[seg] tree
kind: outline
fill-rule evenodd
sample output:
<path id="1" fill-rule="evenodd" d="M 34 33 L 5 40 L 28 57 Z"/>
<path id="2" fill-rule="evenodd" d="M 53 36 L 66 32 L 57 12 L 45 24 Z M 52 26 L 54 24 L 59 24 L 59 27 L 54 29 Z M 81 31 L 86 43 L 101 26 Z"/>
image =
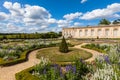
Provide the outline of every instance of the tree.
<path id="1" fill-rule="evenodd" d="M 62 36 L 62 32 L 59 32 L 58 35 L 60 38 Z"/>
<path id="2" fill-rule="evenodd" d="M 66 53 L 70 50 L 68 50 L 68 46 L 64 37 L 63 35 L 62 41 L 59 47 L 59 51 L 65 53 Z"/>
<path id="3" fill-rule="evenodd" d="M 112 23 L 110 21 L 106 19 L 102 19 L 101 21 L 100 19 L 99 25 L 108 25 Z"/>
<path id="4" fill-rule="evenodd" d="M 3 35 L 3 39 L 7 39 L 7 36 L 5 35 Z"/>
<path id="5" fill-rule="evenodd" d="M 114 24 L 120 24 L 120 19 L 116 19 L 118 20 L 114 20 L 113 23 Z"/>

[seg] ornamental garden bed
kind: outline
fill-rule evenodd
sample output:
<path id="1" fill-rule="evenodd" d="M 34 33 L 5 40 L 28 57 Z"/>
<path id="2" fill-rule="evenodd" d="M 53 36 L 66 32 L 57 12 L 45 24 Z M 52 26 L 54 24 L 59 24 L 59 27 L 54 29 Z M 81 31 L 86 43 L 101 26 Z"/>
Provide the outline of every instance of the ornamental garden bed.
<path id="1" fill-rule="evenodd" d="M 29 53 L 34 50 L 42 48 L 51 47 L 60 45 L 59 44 L 59 43 L 48 41 L 47 40 L 45 44 L 44 41 L 34 40 L 24 40 L 24 42 L 22 43 L 17 43 L 19 44 L 13 43 L 8 44 L 10 43 L 5 44 L 7 43 L 1 43 L 0 46 L 0 66 L 8 66 L 20 63 L 26 61 L 27 61 Z M 71 46 L 73 45 L 68 44 Z"/>
<path id="2" fill-rule="evenodd" d="M 110 45 L 104 44 L 97 44 L 91 43 L 93 44 L 87 44 L 82 46 L 82 48 L 92 49 L 93 50 L 103 53 L 107 53 L 109 51 L 110 47 Z"/>
<path id="3" fill-rule="evenodd" d="M 109 50 L 107 55 L 102 55 L 96 58 L 96 59 L 93 64 L 89 64 L 85 63 L 82 59 L 77 59 L 74 64 L 65 65 L 63 68 L 63 66 L 55 65 L 57 64 L 52 64 L 48 58 L 47 59 L 42 57 L 43 58 L 40 58 L 41 63 L 33 67 L 20 72 L 16 74 L 16 80 L 108 80 L 106 79 L 111 80 L 120 80 L 120 45 L 112 45 Z"/>

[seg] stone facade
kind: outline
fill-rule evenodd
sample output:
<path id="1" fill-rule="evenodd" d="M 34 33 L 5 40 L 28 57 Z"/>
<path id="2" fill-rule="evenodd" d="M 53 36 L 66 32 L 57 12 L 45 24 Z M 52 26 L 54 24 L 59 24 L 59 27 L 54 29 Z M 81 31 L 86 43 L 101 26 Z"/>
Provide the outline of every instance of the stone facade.
<path id="1" fill-rule="evenodd" d="M 120 25 L 110 25 L 108 26 L 98 26 L 90 27 L 92 26 L 86 27 L 82 27 L 68 28 L 63 28 L 62 33 L 62 35 L 66 38 L 120 38 Z"/>

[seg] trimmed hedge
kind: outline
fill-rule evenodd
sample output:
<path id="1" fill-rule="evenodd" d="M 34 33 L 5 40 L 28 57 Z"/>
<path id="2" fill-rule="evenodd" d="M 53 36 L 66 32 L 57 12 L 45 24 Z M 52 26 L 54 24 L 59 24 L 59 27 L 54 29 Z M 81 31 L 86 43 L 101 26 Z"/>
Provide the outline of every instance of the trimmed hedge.
<path id="1" fill-rule="evenodd" d="M 39 78 L 31 74 L 30 71 L 31 71 L 35 68 L 34 67 L 30 67 L 30 68 L 24 70 L 20 72 L 15 74 L 15 76 L 16 80 L 41 80 Z"/>

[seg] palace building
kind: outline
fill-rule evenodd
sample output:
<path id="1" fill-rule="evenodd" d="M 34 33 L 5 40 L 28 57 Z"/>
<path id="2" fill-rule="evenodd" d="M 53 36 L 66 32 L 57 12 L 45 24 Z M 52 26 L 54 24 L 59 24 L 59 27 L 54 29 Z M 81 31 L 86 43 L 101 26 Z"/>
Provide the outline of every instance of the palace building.
<path id="1" fill-rule="evenodd" d="M 105 26 L 106 25 L 102 26 L 95 26 L 81 27 L 67 28 L 63 28 L 62 33 L 62 35 L 66 38 L 120 38 L 120 25 L 109 25 Z"/>

